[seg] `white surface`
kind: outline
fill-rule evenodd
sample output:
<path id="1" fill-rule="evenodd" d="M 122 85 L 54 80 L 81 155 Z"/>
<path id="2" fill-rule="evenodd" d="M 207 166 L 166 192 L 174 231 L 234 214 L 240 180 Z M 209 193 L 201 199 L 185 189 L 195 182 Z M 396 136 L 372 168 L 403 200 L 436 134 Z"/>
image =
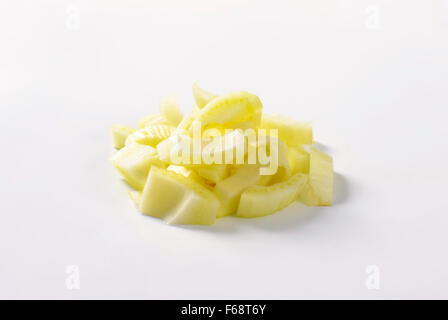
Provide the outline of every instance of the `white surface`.
<path id="1" fill-rule="evenodd" d="M 0 63 L 1 149 L 0 298 L 403 298 L 448 298 L 448 223 L 447 178 L 448 36 L 448 6 L 444 0 L 398 1 L 197 1 L 2 1 L 0 5 Z M 276 112 L 314 122 L 316 139 L 334 156 L 336 172 L 336 204 L 328 208 L 306 208 L 298 203 L 278 214 L 256 220 L 222 219 L 213 227 L 172 227 L 139 214 L 128 199 L 125 188 L 107 160 L 113 152 L 107 131 L 112 123 L 136 124 L 137 118 L 156 111 L 160 96 L 177 93 L 185 110 L 192 108 L 191 84 L 198 79 L 206 90 L 221 92 L 244 89 L 260 95 L 266 112 Z M 68 290 L 65 284 L 67 265 L 79 265 L 81 290 Z M 367 265 L 380 267 L 380 290 L 368 290 L 365 285 Z M 79 9 L 79 28 L 70 20 Z"/>

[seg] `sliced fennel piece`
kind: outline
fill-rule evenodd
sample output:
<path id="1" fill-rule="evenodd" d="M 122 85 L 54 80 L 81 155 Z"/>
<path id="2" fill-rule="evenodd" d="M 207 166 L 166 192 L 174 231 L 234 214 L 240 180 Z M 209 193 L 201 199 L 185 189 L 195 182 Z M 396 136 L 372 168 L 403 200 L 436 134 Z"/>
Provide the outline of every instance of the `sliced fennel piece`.
<path id="1" fill-rule="evenodd" d="M 239 199 L 242 191 L 260 181 L 261 177 L 259 170 L 260 169 L 258 165 L 244 165 L 237 168 L 235 172 L 229 177 L 218 182 L 215 187 L 213 192 L 217 196 L 221 203 L 221 206 L 217 214 L 218 217 L 234 214 L 238 206 Z"/>
<path id="2" fill-rule="evenodd" d="M 300 194 L 299 199 L 300 201 L 309 206 L 328 206 L 332 204 L 333 196 L 334 175 L 333 168 L 333 160 L 331 156 L 314 148 L 310 148 L 310 154 L 309 175 L 308 184 Z"/>
<path id="3" fill-rule="evenodd" d="M 124 147 L 127 137 L 135 131 L 135 129 L 128 126 L 120 125 L 116 124 L 118 125 L 115 125 L 111 126 L 111 133 L 113 144 L 115 148 L 120 149 Z"/>
<path id="4" fill-rule="evenodd" d="M 224 135 L 225 133 L 226 128 L 221 125 L 210 125 L 202 129 L 202 139 L 206 140 L 209 139 Z"/>
<path id="5" fill-rule="evenodd" d="M 169 122 L 168 123 L 174 126 L 178 126 L 184 117 L 181 110 L 179 106 L 177 97 L 173 96 L 168 96 L 163 98 L 162 97 L 160 104 L 160 112 L 164 119 L 165 119 Z"/>
<path id="6" fill-rule="evenodd" d="M 192 164 L 192 155 L 193 141 L 191 137 L 187 135 L 183 134 L 177 134 L 175 131 L 170 137 L 164 140 L 157 145 L 157 151 L 161 160 L 169 164 L 178 165 L 187 165 Z"/>
<path id="7" fill-rule="evenodd" d="M 194 172 L 190 169 L 184 166 L 173 165 L 169 165 L 167 168 L 167 170 L 178 174 L 183 176 L 187 178 L 191 177 Z"/>
<path id="8" fill-rule="evenodd" d="M 170 125 L 170 123 L 160 114 L 151 114 L 139 119 L 138 124 L 138 128 L 142 128 L 151 125 Z"/>
<path id="9" fill-rule="evenodd" d="M 204 127 L 210 124 L 218 124 L 230 128 L 237 127 L 239 123 L 243 123 L 248 121 L 253 120 L 253 125 L 257 125 L 257 116 L 259 119 L 260 112 L 262 108 L 262 104 L 259 98 L 255 95 L 247 92 L 242 91 L 223 95 L 222 95 L 212 100 L 200 110 L 200 112 L 196 115 L 196 119 L 200 121 L 202 126 Z"/>
<path id="10" fill-rule="evenodd" d="M 227 177 L 228 177 L 229 173 L 229 169 L 228 165 L 223 164 L 221 165 L 215 165 L 199 167 L 195 169 L 198 175 L 214 183 L 216 183 L 222 180 Z"/>
<path id="11" fill-rule="evenodd" d="M 278 129 L 278 137 L 283 140 L 289 145 L 295 146 L 304 144 L 307 145 L 313 145 L 313 134 L 312 127 L 311 123 L 307 122 L 301 122 L 293 120 L 289 117 L 278 115 L 273 115 L 263 114 L 259 128 L 264 129 Z"/>
<path id="12" fill-rule="evenodd" d="M 207 140 L 202 140 L 202 162 L 207 165 L 216 164 L 244 164 L 245 160 L 245 156 L 247 153 L 247 140 L 242 131 L 240 130 L 234 130 L 219 136 L 217 136 Z"/>
<path id="13" fill-rule="evenodd" d="M 138 143 L 147 145 L 155 147 L 162 141 L 170 137 L 174 131 L 176 127 L 169 125 L 149 125 L 139 129 L 129 135 L 126 141 L 126 145 L 133 143 Z"/>
<path id="14" fill-rule="evenodd" d="M 203 184 L 207 187 L 209 187 L 210 186 L 206 184 L 204 180 L 197 172 L 190 168 L 185 166 L 175 165 L 168 165 L 167 170 L 183 176 L 198 182 L 199 183 Z"/>
<path id="15" fill-rule="evenodd" d="M 279 182 L 284 180 L 291 175 L 291 171 L 288 156 L 288 146 L 280 138 L 273 136 L 259 135 L 256 141 L 249 139 L 248 144 L 248 153 L 256 154 L 256 161 L 262 168 L 262 174 L 272 176 L 271 183 Z"/>
<path id="16" fill-rule="evenodd" d="M 303 173 L 308 174 L 309 170 L 310 162 L 310 156 L 308 152 L 306 151 L 301 147 L 291 147 L 289 148 L 289 152 L 288 159 L 292 174 L 299 172 Z"/>
<path id="17" fill-rule="evenodd" d="M 211 101 L 218 96 L 212 93 L 206 91 L 200 88 L 198 82 L 194 83 L 194 84 L 192 88 L 193 94 L 196 104 L 199 109 L 201 109 Z"/>
<path id="18" fill-rule="evenodd" d="M 305 185 L 307 180 L 307 176 L 301 173 L 296 173 L 287 180 L 268 186 L 253 186 L 249 187 L 242 192 L 238 208 L 236 214 L 238 217 L 251 218 L 265 216 L 276 212 L 290 205 L 297 197 L 299 193 Z"/>
<path id="19" fill-rule="evenodd" d="M 163 162 L 159 160 L 156 150 L 152 147 L 135 143 L 133 143 L 124 147 L 112 156 L 110 160 L 112 164 L 119 172 L 128 184 L 138 190 L 142 190 L 146 180 L 151 165 L 164 166 Z"/>
<path id="20" fill-rule="evenodd" d="M 178 134 L 183 134 L 190 135 L 191 132 L 190 131 L 191 126 L 195 119 L 197 113 L 193 112 L 183 117 L 185 118 L 183 118 L 176 128 L 175 133 Z"/>
<path id="21" fill-rule="evenodd" d="M 163 219 L 170 224 L 190 224 L 209 225 L 214 223 L 219 205 L 219 201 L 208 188 L 194 180 L 187 178 L 182 175 L 163 169 L 152 167 L 143 190 L 140 206 L 140 211 L 145 214 Z"/>

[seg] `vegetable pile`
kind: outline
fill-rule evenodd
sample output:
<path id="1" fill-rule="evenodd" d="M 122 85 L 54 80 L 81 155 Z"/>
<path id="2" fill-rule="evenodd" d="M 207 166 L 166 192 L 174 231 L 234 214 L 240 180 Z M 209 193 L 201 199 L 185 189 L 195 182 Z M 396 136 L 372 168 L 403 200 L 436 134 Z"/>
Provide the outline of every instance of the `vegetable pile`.
<path id="1" fill-rule="evenodd" d="M 131 188 L 128 194 L 142 213 L 165 220 L 168 224 L 187 224 L 212 225 L 217 218 L 230 215 L 246 218 L 265 216 L 281 210 L 297 200 L 309 206 L 326 206 L 332 204 L 333 192 L 333 162 L 330 156 L 312 147 L 313 141 L 312 127 L 310 123 L 296 121 L 288 117 L 262 113 L 262 103 L 256 95 L 244 91 L 220 95 L 210 93 L 193 84 L 193 93 L 196 104 L 191 113 L 184 116 L 175 97 L 166 97 L 161 100 L 160 113 L 148 115 L 138 121 L 138 129 L 122 125 L 112 125 L 111 132 L 114 145 L 118 150 L 110 159 L 112 164 Z"/>

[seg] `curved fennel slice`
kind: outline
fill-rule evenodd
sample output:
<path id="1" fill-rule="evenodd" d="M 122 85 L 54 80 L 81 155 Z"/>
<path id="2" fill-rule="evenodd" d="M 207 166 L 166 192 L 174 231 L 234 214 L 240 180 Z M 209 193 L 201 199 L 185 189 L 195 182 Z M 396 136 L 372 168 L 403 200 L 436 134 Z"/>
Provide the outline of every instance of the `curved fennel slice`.
<path id="1" fill-rule="evenodd" d="M 199 109 L 201 109 L 206 105 L 212 100 L 218 96 L 212 93 L 206 91 L 199 87 L 199 85 L 197 81 L 196 83 L 194 83 L 192 88 L 193 94 L 196 104 Z"/>
<path id="2" fill-rule="evenodd" d="M 231 93 L 220 96 L 212 100 L 206 105 L 201 110 L 196 116 L 196 119 L 200 121 L 202 126 L 204 127 L 210 124 L 216 124 L 223 125 L 230 128 L 234 127 L 240 123 L 243 123 L 254 119 L 254 125 L 258 124 L 256 120 L 261 116 L 260 112 L 263 106 L 259 98 L 255 95 L 244 91 L 239 92 Z"/>
<path id="3" fill-rule="evenodd" d="M 333 160 L 331 156 L 314 148 L 310 148 L 309 180 L 307 185 L 300 194 L 299 199 L 300 201 L 309 206 L 327 206 L 332 205 L 333 195 L 334 176 L 333 167 Z"/>
<path id="4" fill-rule="evenodd" d="M 149 146 L 136 143 L 132 143 L 124 147 L 112 156 L 110 160 L 112 164 L 119 172 L 127 183 L 134 188 L 138 190 L 142 190 L 146 180 L 151 165 L 164 166 L 163 162 L 158 157 L 156 149 Z"/>
<path id="5" fill-rule="evenodd" d="M 296 199 L 299 193 L 305 185 L 307 180 L 307 176 L 300 173 L 296 173 L 287 180 L 268 186 L 253 186 L 249 187 L 242 192 L 236 215 L 240 217 L 249 218 L 264 216 L 274 213 L 286 207 Z"/>
<path id="6" fill-rule="evenodd" d="M 131 144 L 136 142 L 137 143 L 155 147 L 162 141 L 170 137 L 174 131 L 176 127 L 169 125 L 149 125 L 139 129 L 134 132 L 128 136 L 125 143 L 126 145 Z"/>

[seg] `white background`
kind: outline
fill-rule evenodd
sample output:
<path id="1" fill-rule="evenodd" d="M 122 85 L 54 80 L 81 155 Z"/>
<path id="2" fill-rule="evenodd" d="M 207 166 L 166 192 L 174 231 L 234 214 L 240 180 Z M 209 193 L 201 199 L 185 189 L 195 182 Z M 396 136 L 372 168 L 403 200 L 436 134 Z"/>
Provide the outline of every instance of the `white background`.
<path id="1" fill-rule="evenodd" d="M 448 2 L 443 0 L 399 1 L 374 0 L 278 1 L 243 0 L 209 1 L 204 0 L 174 1 L 13 0 L 0 2 L 0 168 L 0 298 L 438 298 L 448 298 L 447 120 L 448 96 Z M 275 112 L 313 122 L 318 147 L 334 156 L 336 174 L 334 207 L 310 209 L 297 203 L 282 212 L 264 218 L 248 220 L 224 218 L 211 227 L 172 227 L 138 213 L 128 198 L 125 187 L 107 160 L 113 152 L 107 131 L 112 123 L 135 125 L 138 118 L 157 111 L 160 97 L 177 93 L 186 112 L 194 105 L 190 86 L 198 79 L 205 89 L 219 93 L 240 90 L 252 91 L 261 97 L 266 112 Z M 380 269 L 380 289 L 370 291 L 366 286 L 366 267 L 375 264 Z M 80 270 L 80 290 L 66 289 L 67 267 L 76 264 Z"/>

